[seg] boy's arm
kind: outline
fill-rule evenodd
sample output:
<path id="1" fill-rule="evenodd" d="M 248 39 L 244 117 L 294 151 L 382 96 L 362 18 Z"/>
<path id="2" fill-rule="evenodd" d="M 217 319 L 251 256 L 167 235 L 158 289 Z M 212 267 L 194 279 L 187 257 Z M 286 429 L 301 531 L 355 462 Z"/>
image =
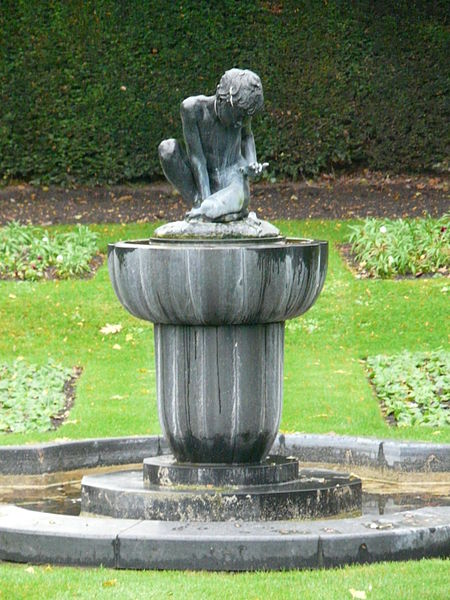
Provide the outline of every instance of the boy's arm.
<path id="1" fill-rule="evenodd" d="M 243 156 L 247 163 L 245 167 L 241 168 L 241 172 L 250 177 L 256 177 L 261 174 L 264 169 L 268 166 L 268 163 L 263 163 L 261 164 L 257 162 L 256 150 L 254 138 L 251 128 L 251 119 L 249 116 L 243 124 L 241 139 L 242 139 L 241 146 L 241 151 Z"/>
<path id="2" fill-rule="evenodd" d="M 253 134 L 251 128 L 251 117 L 248 117 L 243 124 L 241 138 L 241 152 L 248 165 L 249 164 L 257 162 L 256 148 Z"/>
<path id="3" fill-rule="evenodd" d="M 206 159 L 204 154 L 197 122 L 196 106 L 197 100 L 193 97 L 184 100 L 181 105 L 181 117 L 183 128 L 183 133 L 186 145 L 187 152 L 190 162 L 194 178 L 202 200 L 203 200 L 211 195 L 209 179 L 207 168 Z"/>

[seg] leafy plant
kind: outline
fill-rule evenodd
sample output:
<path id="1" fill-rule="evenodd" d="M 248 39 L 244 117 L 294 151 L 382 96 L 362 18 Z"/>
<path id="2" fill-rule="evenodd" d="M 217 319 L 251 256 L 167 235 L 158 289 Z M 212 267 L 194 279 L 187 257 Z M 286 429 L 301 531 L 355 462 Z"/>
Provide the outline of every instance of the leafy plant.
<path id="1" fill-rule="evenodd" d="M 12 363 L 0 363 L 0 431 L 24 433 L 35 431 L 42 432 L 52 428 L 52 418 L 57 416 L 64 407 L 66 400 L 64 390 L 64 385 L 71 375 L 71 370 L 49 360 L 47 364 L 43 366 L 28 364 L 19 358 Z"/>
<path id="2" fill-rule="evenodd" d="M 406 351 L 394 356 L 379 355 L 367 358 L 369 377 L 375 388 L 377 395 L 384 405 L 387 415 L 392 415 L 399 426 L 423 425 L 438 427 L 450 424 L 450 353 L 440 350 L 430 353 L 419 352 L 413 353 Z"/>
<path id="3" fill-rule="evenodd" d="M 81 275 L 90 271 L 90 262 L 97 251 L 97 234 L 91 231 L 88 227 L 79 225 L 75 230 L 67 233 L 56 233 L 50 234 L 45 230 L 13 222 L 0 230 L 0 276 L 9 276 L 24 280 L 29 280 L 33 281 L 52 276 L 59 278 L 67 278 Z"/>
<path id="4" fill-rule="evenodd" d="M 450 265 L 450 217 L 447 215 L 438 220 L 430 218 L 412 220 L 400 219 L 393 220 L 368 218 L 361 223 L 350 227 L 351 233 L 348 238 L 354 257 L 359 264 L 369 275 L 383 278 L 392 276 L 397 274 L 401 275 L 423 273 L 433 273 L 441 269 L 448 269 Z"/>

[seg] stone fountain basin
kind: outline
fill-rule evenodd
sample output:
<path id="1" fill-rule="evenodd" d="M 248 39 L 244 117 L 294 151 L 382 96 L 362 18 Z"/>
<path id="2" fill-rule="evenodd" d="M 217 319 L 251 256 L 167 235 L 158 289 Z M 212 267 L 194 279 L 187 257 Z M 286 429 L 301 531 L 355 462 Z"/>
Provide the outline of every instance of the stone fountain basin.
<path id="1" fill-rule="evenodd" d="M 15 506 L 2 504 L 0 508 L 0 559 L 15 562 L 96 566 L 139 569 L 191 569 L 237 571 L 336 567 L 354 563 L 450 556 L 450 506 L 435 506 L 380 515 L 365 514 L 358 518 L 283 521 L 215 522 L 146 521 L 127 519 L 70 516 L 50 513 L 40 513 Z M 395 478 L 413 474 L 414 481 L 425 482 L 434 474 L 448 478 L 450 455 L 448 445 L 332 435 L 298 434 L 281 434 L 272 451 L 315 463 L 331 463 L 347 469 L 363 467 L 379 469 L 378 476 Z M 48 442 L 22 446 L 6 446 L 0 449 L 0 476 L 16 476 L 21 501 L 27 488 L 27 477 L 38 475 L 40 484 L 64 471 L 69 472 L 70 481 L 74 478 L 73 469 L 85 469 L 100 466 L 137 463 L 150 456 L 158 456 L 167 452 L 166 442 L 158 436 Z"/>
<path id="2" fill-rule="evenodd" d="M 238 239 L 232 240 L 164 240 L 156 239 L 124 241 L 108 245 L 108 263 L 111 280 L 117 296 L 124 307 L 136 317 L 161 324 L 206 325 L 232 325 L 280 322 L 300 315 L 309 309 L 320 294 L 326 274 L 328 258 L 328 243 L 320 240 L 277 238 L 273 240 Z"/>

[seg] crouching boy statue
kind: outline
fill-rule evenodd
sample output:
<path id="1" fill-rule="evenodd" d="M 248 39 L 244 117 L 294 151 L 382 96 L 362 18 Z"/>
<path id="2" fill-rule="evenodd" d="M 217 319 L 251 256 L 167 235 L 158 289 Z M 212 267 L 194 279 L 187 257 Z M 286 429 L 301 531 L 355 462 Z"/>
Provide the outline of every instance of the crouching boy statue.
<path id="1" fill-rule="evenodd" d="M 225 222 L 243 219 L 248 215 L 249 189 L 248 177 L 258 176 L 267 165 L 257 162 L 255 143 L 251 128 L 251 117 L 263 108 L 263 93 L 260 78 L 253 71 L 234 68 L 225 72 L 221 79 L 214 96 L 199 95 L 187 98 L 181 103 L 181 114 L 185 147 L 174 139 L 164 140 L 159 146 L 159 155 L 164 174 L 187 202 L 194 206 L 187 214 L 186 219 Z"/>

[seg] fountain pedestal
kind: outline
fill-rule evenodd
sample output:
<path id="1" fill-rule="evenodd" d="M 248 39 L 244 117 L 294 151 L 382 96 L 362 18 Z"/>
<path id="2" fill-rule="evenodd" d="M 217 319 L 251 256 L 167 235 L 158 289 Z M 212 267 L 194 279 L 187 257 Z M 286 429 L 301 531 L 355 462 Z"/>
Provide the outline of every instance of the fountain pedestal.
<path id="1" fill-rule="evenodd" d="M 242 465 L 222 464 L 193 464 L 176 462 L 174 457 L 165 455 L 144 460 L 144 471 L 128 471 L 83 477 L 82 490 L 82 510 L 84 514 L 102 515 L 116 518 L 141 519 L 164 521 L 281 521 L 329 516 L 359 514 L 361 507 L 361 481 L 356 477 L 325 470 L 311 469 L 299 469 L 299 462 L 293 457 L 270 456 L 259 463 Z"/>
<path id="2" fill-rule="evenodd" d="M 84 512 L 118 517 L 169 520 L 274 520 L 326 516 L 357 511 L 361 504 L 361 482 L 357 478 L 330 472 L 299 471 L 297 460 L 268 455 L 278 432 L 282 406 L 284 346 L 284 321 L 306 312 L 316 300 L 322 288 L 326 274 L 328 245 L 321 241 L 283 238 L 274 234 L 274 226 L 262 225 L 252 238 L 228 238 L 222 233 L 236 228 L 222 224 L 207 227 L 220 227 L 221 237 L 201 237 L 202 225 L 195 225 L 195 236 L 185 238 L 184 229 L 172 224 L 164 227 L 163 236 L 141 241 L 120 242 L 109 246 L 108 262 L 111 280 L 119 300 L 131 314 L 154 323 L 158 409 L 161 426 L 173 456 L 145 459 L 142 472 L 110 474 L 83 478 L 82 508 Z"/>
<path id="3" fill-rule="evenodd" d="M 171 449 L 179 461 L 195 463 L 253 463 L 265 458 L 272 445 L 278 430 L 282 405 L 284 322 L 266 324 L 208 326 L 190 325 L 155 325 L 155 346 L 158 402 L 161 425 Z"/>

